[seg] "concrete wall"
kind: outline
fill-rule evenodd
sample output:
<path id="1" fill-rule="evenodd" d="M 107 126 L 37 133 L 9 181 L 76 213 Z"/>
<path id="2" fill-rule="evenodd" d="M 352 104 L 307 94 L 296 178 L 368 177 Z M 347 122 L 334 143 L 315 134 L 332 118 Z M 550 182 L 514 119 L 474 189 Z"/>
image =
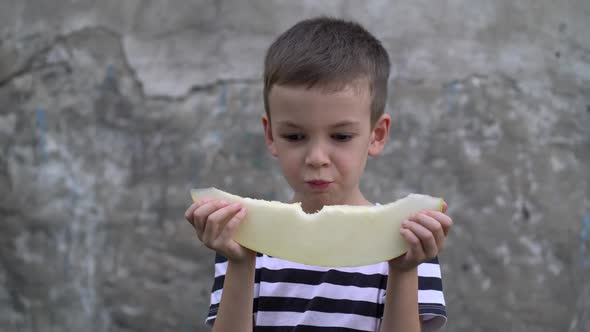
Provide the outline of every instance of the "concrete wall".
<path id="1" fill-rule="evenodd" d="M 394 64 L 388 110 L 393 117 L 391 140 L 382 157 L 370 160 L 362 188 L 370 199 L 386 203 L 414 191 L 445 197 L 456 222 L 442 260 L 450 331 L 590 331 L 590 18 L 589 0 L 451 1 L 222 1 L 207 0 L 3 1 L 0 5 L 0 331 L 202 331 L 211 282 L 213 254 L 201 246 L 182 215 L 190 201 L 188 191 L 194 187 L 216 186 L 241 195 L 286 200 L 290 193 L 275 164 L 265 150 L 259 117 L 262 113 L 260 70 L 264 51 L 274 37 L 300 19 L 322 14 L 358 19 L 385 42 Z"/>

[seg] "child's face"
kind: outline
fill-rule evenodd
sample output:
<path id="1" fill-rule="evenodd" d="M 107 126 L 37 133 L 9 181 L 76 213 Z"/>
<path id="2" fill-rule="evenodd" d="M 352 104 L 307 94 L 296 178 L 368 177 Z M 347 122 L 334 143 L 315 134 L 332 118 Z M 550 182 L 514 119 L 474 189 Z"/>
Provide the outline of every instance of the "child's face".
<path id="1" fill-rule="evenodd" d="M 295 192 L 294 200 L 303 202 L 304 209 L 320 208 L 324 205 L 343 204 L 358 205 L 367 203 L 359 189 L 359 182 L 369 155 L 374 156 L 380 152 L 384 145 L 389 131 L 390 119 L 385 113 L 371 130 L 370 115 L 370 107 L 371 97 L 367 87 L 351 86 L 337 92 L 327 92 L 319 88 L 273 86 L 269 95 L 269 104 L 271 124 L 265 116 L 263 122 L 268 147 L 273 156 L 277 157 L 286 179 Z"/>

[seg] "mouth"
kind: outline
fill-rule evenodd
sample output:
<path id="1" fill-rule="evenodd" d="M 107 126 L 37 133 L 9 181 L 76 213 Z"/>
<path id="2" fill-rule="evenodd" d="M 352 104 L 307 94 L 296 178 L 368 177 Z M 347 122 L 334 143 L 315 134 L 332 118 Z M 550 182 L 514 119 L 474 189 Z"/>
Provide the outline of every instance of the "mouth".
<path id="1" fill-rule="evenodd" d="M 306 182 L 311 189 L 318 190 L 323 190 L 327 189 L 330 186 L 331 182 L 322 180 L 314 180 L 310 181 L 306 181 Z"/>

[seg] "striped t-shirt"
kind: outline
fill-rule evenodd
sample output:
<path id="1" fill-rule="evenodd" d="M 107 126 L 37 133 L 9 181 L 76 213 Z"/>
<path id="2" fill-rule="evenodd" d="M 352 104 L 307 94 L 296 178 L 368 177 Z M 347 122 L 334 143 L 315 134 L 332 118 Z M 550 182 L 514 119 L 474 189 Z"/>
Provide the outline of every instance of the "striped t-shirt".
<path id="1" fill-rule="evenodd" d="M 257 253 L 253 299 L 253 317 L 256 331 L 378 331 L 381 320 L 383 316 L 388 269 L 387 262 L 367 266 L 347 268 L 325 268 L 296 263 Z M 440 267 L 436 259 L 418 266 L 418 291 L 419 313 L 424 325 L 424 331 L 436 331 L 446 323 L 446 314 Z M 215 264 L 215 276 L 211 294 L 209 311 L 206 323 L 212 325 L 219 307 L 228 260 L 220 255 L 216 255 Z"/>

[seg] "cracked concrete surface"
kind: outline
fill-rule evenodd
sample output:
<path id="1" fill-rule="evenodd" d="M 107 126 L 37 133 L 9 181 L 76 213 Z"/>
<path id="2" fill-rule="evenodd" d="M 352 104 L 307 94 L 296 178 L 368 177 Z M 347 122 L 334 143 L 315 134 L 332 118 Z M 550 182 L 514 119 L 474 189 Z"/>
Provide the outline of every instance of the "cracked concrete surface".
<path id="1" fill-rule="evenodd" d="M 190 188 L 217 186 L 245 196 L 284 200 L 291 194 L 273 160 L 265 150 L 260 121 L 263 110 L 260 70 L 265 49 L 275 36 L 301 18 L 322 14 L 356 18 L 382 38 L 391 55 L 393 66 L 388 112 L 394 117 L 391 138 L 382 156 L 371 160 L 361 188 L 374 201 L 387 202 L 413 191 L 445 197 L 456 222 L 442 260 L 450 331 L 589 331 L 590 322 L 590 171 L 590 66 L 589 3 L 583 0 L 551 1 L 360 2 L 339 0 L 323 2 L 213 1 L 81 1 L 65 4 L 57 1 L 0 3 L 0 212 L 0 331 L 203 331 L 212 273 L 212 254 L 200 245 L 182 218 Z"/>

